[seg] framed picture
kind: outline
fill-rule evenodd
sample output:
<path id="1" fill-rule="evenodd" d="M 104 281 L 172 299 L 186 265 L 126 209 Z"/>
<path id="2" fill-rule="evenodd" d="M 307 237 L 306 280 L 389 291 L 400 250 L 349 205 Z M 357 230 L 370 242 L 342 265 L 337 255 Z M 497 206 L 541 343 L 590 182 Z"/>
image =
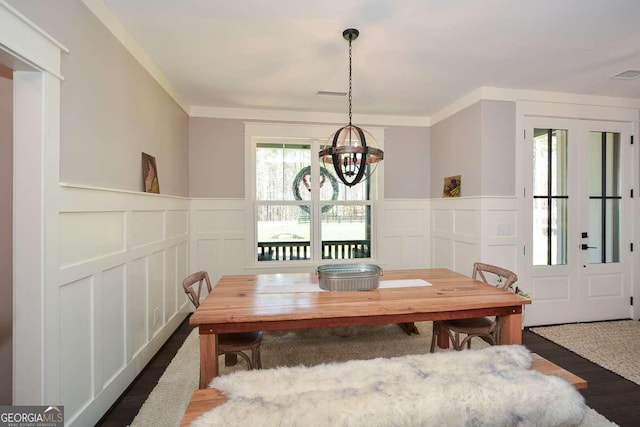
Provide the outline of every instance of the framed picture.
<path id="1" fill-rule="evenodd" d="M 461 174 L 456 176 L 446 177 L 444 179 L 444 184 L 443 197 L 447 198 L 452 197 L 460 197 L 461 191 Z"/>
<path id="2" fill-rule="evenodd" d="M 150 193 L 159 193 L 159 185 L 156 162 L 156 158 L 152 156 L 143 152 L 142 155 L 142 175 L 143 181 L 144 191 Z"/>

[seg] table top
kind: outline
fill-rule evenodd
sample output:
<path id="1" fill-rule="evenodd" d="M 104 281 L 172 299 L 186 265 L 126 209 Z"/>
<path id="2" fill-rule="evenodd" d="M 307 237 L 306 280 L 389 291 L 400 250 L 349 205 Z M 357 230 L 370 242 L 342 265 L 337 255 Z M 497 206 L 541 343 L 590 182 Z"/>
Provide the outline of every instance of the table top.
<path id="1" fill-rule="evenodd" d="M 518 295 L 475 280 L 467 276 L 445 269 L 385 270 L 380 281 L 421 279 L 429 282 L 431 286 L 420 286 L 385 288 L 368 291 L 319 291 L 316 273 L 296 273 L 223 276 L 190 319 L 190 324 L 212 327 L 215 333 L 253 330 L 259 322 L 261 330 L 294 328 L 295 324 L 283 322 L 310 321 L 316 320 L 324 326 L 332 326 L 326 323 L 332 319 L 360 318 L 358 323 L 385 323 L 383 317 L 390 323 L 406 321 L 403 317 L 408 315 L 417 320 L 416 314 L 425 314 L 424 320 L 430 320 L 460 317 L 460 312 L 465 311 L 464 317 L 475 317 L 496 314 L 510 314 L 506 310 L 516 307 L 521 310 L 521 306 L 532 301 Z M 368 322 L 363 322 L 363 318 L 370 318 Z"/>

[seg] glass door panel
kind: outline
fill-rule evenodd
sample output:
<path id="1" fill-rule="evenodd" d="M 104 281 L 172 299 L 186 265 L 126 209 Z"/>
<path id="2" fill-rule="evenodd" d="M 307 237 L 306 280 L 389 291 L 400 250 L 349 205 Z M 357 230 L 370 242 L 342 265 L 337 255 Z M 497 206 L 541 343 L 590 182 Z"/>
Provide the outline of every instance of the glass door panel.
<path id="1" fill-rule="evenodd" d="M 567 172 L 567 130 L 557 129 L 543 129 L 538 128 L 534 129 L 533 148 L 533 265 L 559 265 L 567 263 L 568 211 Z"/>
<path id="2" fill-rule="evenodd" d="M 590 131 L 589 136 L 589 204 L 588 259 L 590 264 L 609 263 L 620 262 L 620 202 L 621 198 L 620 133 Z"/>

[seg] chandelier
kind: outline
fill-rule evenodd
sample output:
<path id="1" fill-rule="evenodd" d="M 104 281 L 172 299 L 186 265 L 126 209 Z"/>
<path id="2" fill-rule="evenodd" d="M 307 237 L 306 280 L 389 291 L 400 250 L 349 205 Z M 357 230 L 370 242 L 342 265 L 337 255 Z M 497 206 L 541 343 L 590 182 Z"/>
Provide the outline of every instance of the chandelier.
<path id="1" fill-rule="evenodd" d="M 339 180 L 348 186 L 352 187 L 368 177 L 372 173 L 367 173 L 368 165 L 374 165 L 383 159 L 384 154 L 382 150 L 367 144 L 367 134 L 370 142 L 375 139 L 370 133 L 357 126 L 352 124 L 352 43 L 359 35 L 359 30 L 351 28 L 343 31 L 343 37 L 349 42 L 349 90 L 348 94 L 349 110 L 349 123 L 336 131 L 333 136 L 331 146 L 320 151 L 319 156 L 324 163 L 332 163 Z"/>

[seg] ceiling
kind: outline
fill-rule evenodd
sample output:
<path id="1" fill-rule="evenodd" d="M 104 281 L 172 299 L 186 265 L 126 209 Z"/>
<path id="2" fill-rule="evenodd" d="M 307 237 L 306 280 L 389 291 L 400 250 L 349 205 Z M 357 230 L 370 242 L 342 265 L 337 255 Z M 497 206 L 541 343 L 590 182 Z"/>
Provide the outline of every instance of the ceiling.
<path id="1" fill-rule="evenodd" d="M 360 29 L 360 36 L 353 44 L 353 113 L 429 117 L 479 87 L 490 87 L 571 93 L 640 99 L 640 78 L 632 80 L 611 79 L 613 75 L 629 69 L 640 70 L 640 1 L 636 0 L 345 0 L 302 1 L 294 0 L 103 0 L 134 39 L 157 65 L 184 102 L 190 106 L 265 109 L 312 112 L 347 112 L 347 97 L 317 96 L 318 91 L 348 91 L 348 43 L 342 37 L 342 30 L 352 27 Z"/>

